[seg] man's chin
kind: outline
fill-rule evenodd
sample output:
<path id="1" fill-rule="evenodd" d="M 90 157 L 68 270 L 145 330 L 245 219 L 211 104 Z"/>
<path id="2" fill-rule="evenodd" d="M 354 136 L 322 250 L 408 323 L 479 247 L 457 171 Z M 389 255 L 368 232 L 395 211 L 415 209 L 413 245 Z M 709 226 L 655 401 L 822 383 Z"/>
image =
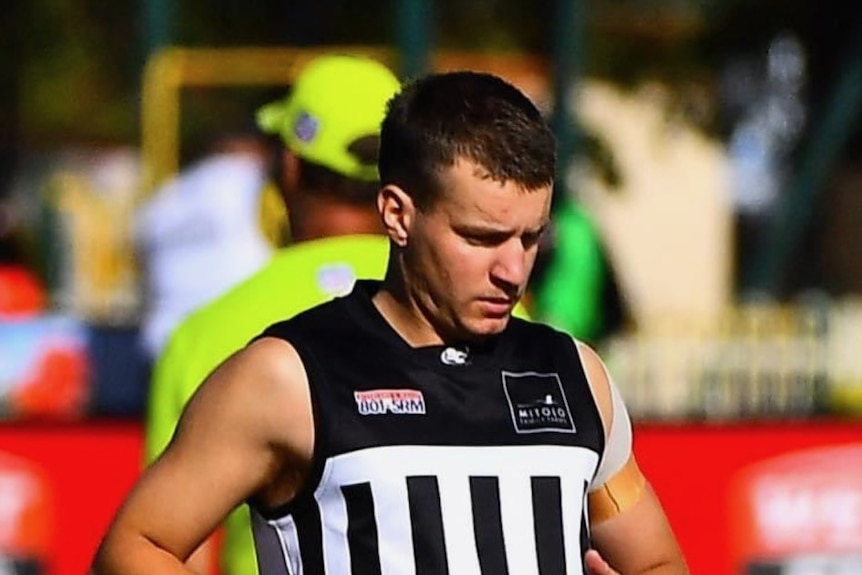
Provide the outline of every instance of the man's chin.
<path id="1" fill-rule="evenodd" d="M 512 315 L 508 315 L 497 317 L 484 317 L 473 322 L 467 326 L 469 332 L 476 338 L 484 338 L 496 335 L 504 331 Z"/>

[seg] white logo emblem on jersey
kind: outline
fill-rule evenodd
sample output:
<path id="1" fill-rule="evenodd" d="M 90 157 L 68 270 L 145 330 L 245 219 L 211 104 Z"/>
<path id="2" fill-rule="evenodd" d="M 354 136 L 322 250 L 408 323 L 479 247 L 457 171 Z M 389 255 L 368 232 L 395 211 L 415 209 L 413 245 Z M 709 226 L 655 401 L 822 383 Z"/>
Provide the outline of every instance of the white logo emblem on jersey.
<path id="1" fill-rule="evenodd" d="M 469 350 L 465 347 L 464 349 L 460 349 L 453 347 L 446 347 L 441 353 L 440 358 L 441 362 L 447 365 L 465 365 L 468 361 Z"/>
<path id="2" fill-rule="evenodd" d="M 355 391 L 354 396 L 358 411 L 362 415 L 383 415 L 389 413 L 397 415 L 424 415 L 426 411 L 424 397 L 421 391 L 409 389 L 378 389 L 365 391 Z"/>
<path id="3" fill-rule="evenodd" d="M 526 372 L 520 373 L 502 372 L 503 387 L 508 401 L 516 433 L 556 432 L 575 433 L 575 427 L 558 373 L 546 373 Z"/>

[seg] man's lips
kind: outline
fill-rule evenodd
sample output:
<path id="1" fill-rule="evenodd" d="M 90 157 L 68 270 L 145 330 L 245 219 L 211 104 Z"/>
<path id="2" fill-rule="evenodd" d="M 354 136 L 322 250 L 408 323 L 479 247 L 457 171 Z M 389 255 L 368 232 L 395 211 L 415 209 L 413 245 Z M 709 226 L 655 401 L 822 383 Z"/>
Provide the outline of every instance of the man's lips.
<path id="1" fill-rule="evenodd" d="M 515 300 L 510 298 L 490 297 L 486 297 L 484 298 L 480 298 L 479 301 L 484 309 L 491 315 L 507 315 L 515 305 Z"/>

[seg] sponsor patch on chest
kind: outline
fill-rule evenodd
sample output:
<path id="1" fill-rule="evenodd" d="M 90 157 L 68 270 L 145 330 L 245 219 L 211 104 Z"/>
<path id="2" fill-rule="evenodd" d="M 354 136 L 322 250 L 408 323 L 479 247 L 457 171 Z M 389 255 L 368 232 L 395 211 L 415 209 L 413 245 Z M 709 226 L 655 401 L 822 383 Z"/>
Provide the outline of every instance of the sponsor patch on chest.
<path id="1" fill-rule="evenodd" d="M 530 372 L 516 373 L 503 371 L 502 378 L 504 390 L 510 409 L 513 424 L 517 433 L 557 432 L 575 434 L 576 430 L 558 373 L 542 373 Z"/>
<path id="2" fill-rule="evenodd" d="M 426 411 L 424 396 L 421 391 L 410 389 L 377 389 L 364 391 L 355 391 L 354 395 L 358 412 L 362 415 L 382 415 L 386 414 L 403 415 L 424 415 Z"/>

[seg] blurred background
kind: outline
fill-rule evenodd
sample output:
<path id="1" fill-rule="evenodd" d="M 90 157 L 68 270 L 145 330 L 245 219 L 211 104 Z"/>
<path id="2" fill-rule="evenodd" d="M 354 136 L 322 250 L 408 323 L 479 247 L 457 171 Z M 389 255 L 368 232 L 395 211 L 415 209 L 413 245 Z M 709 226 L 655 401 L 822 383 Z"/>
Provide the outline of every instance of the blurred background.
<path id="1" fill-rule="evenodd" d="M 709 575 L 862 574 L 862 273 L 862 6 L 835 0 L 318 0 L 312 1 L 145 0 L 129 3 L 92 0 L 5 0 L 0 11 L 0 563 L 0 573 L 64 575 L 83 572 L 115 507 L 141 469 L 141 431 L 151 359 L 146 334 L 160 296 L 216 280 L 223 270 L 182 265 L 154 274 L 153 254 L 165 239 L 152 220 L 171 221 L 170 208 L 153 217 L 150 203 L 174 176 L 195 165 L 226 136 L 250 133 L 254 108 L 284 93 L 297 69 L 313 55 L 334 50 L 374 55 L 406 79 L 428 70 L 467 68 L 497 72 L 525 90 L 547 115 L 557 135 L 560 153 L 555 228 L 539 261 L 527 301 L 533 314 L 593 343 L 605 357 L 635 420 L 636 453 L 664 502 L 693 571 Z M 566 306 L 576 307 L 583 260 L 567 251 L 572 213 L 586 226 L 598 262 L 592 323 L 580 325 Z M 193 305 L 170 311 L 178 319 Z"/>

